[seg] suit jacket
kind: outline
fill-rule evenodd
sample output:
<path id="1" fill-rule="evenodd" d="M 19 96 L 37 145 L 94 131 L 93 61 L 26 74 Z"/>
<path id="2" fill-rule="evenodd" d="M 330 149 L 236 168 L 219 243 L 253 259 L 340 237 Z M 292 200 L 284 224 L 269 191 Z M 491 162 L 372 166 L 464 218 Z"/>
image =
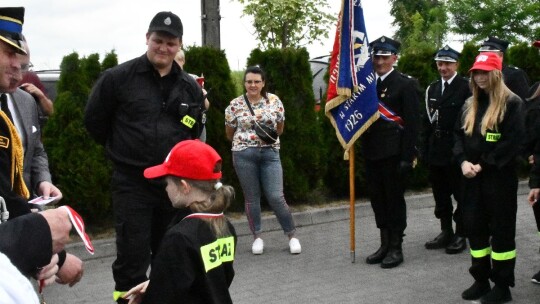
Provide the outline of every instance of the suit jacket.
<path id="1" fill-rule="evenodd" d="M 416 155 L 416 143 L 420 121 L 419 116 L 419 103 L 418 84 L 416 80 L 394 69 L 377 87 L 378 98 L 397 115 L 403 119 L 405 128 L 401 129 L 395 122 L 390 122 L 380 118 L 371 125 L 361 138 L 362 150 L 366 159 L 371 160 L 376 160 L 398 155 L 401 161 L 412 162 Z"/>
<path id="2" fill-rule="evenodd" d="M 450 164 L 452 162 L 453 130 L 459 115 L 461 108 L 467 98 L 471 96 L 468 79 L 457 75 L 441 95 L 443 81 L 440 79 L 430 84 L 426 91 L 426 108 L 423 123 L 423 153 L 424 159 L 428 164 L 441 166 Z"/>
<path id="3" fill-rule="evenodd" d="M 19 88 L 15 92 L 11 94 L 13 100 L 13 104 L 16 110 L 16 114 L 23 128 L 22 134 L 19 134 L 24 143 L 24 161 L 23 165 L 24 173 L 24 179 L 27 186 L 31 192 L 35 192 L 40 182 L 45 181 L 52 182 L 51 175 L 49 169 L 48 158 L 41 141 L 41 131 L 39 121 L 38 107 L 33 96 Z"/>

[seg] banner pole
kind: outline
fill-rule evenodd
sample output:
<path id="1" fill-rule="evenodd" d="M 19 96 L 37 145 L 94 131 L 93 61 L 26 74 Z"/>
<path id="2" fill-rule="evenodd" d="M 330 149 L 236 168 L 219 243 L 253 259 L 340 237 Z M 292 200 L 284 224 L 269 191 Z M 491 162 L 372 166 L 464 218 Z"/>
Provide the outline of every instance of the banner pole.
<path id="1" fill-rule="evenodd" d="M 350 200 L 350 246 L 351 262 L 355 264 L 355 172 L 354 167 L 355 169 L 354 145 L 352 145 L 349 150 L 349 166 Z"/>

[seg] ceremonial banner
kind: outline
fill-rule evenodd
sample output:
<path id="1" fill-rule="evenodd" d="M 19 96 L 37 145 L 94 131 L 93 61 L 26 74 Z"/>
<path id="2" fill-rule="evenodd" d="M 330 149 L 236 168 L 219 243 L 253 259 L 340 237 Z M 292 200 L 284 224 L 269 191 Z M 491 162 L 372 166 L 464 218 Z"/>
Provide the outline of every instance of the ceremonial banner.
<path id="1" fill-rule="evenodd" d="M 329 67 L 330 75 L 325 112 L 335 129 L 339 141 L 346 151 L 345 156 L 350 148 L 360 136 L 373 122 L 379 118 L 377 93 L 376 88 L 376 79 L 373 69 L 372 61 L 368 49 L 369 42 L 366 32 L 361 1 L 357 0 L 342 0 L 342 7 L 338 22 L 332 54 Z"/>

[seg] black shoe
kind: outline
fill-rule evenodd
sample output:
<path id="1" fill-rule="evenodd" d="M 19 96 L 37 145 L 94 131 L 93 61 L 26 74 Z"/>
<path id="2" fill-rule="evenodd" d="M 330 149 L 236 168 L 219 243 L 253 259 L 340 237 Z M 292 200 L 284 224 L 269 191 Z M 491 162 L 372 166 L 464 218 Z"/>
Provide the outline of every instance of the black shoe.
<path id="1" fill-rule="evenodd" d="M 489 292 L 480 298 L 480 302 L 483 304 L 495 304 L 504 303 L 508 302 L 512 300 L 512 298 L 510 290 L 508 286 L 503 286 L 495 285 L 493 289 Z"/>
<path id="2" fill-rule="evenodd" d="M 374 253 L 370 255 L 366 258 L 366 263 L 369 264 L 377 264 L 381 263 L 383 259 L 384 259 L 388 252 L 389 245 L 390 239 L 390 231 L 387 229 L 381 229 L 380 232 L 381 247 Z"/>
<path id="3" fill-rule="evenodd" d="M 451 243 L 454 236 L 452 231 L 447 230 L 443 230 L 441 233 L 432 240 L 425 243 L 425 247 L 430 250 L 435 249 L 440 249 L 445 248 Z"/>
<path id="4" fill-rule="evenodd" d="M 467 245 L 466 238 L 461 236 L 455 235 L 452 241 L 446 248 L 445 252 L 448 254 L 455 254 L 463 252 L 467 247 Z"/>
<path id="5" fill-rule="evenodd" d="M 396 267 L 401 264 L 404 260 L 403 254 L 401 249 L 391 249 L 386 256 L 382 261 L 381 264 L 381 268 L 386 268 L 384 269 L 392 268 Z"/>
<path id="6" fill-rule="evenodd" d="M 388 250 L 381 247 L 374 253 L 370 255 L 366 258 L 366 263 L 369 264 L 377 264 L 381 263 L 386 256 Z"/>
<path id="7" fill-rule="evenodd" d="M 540 271 L 534 275 L 531 280 L 532 282 L 536 284 L 540 284 Z"/>
<path id="8" fill-rule="evenodd" d="M 492 290 L 490 286 L 489 281 L 485 280 L 487 281 L 476 281 L 467 289 L 462 293 L 462 299 L 467 300 L 476 300 L 480 298 Z"/>

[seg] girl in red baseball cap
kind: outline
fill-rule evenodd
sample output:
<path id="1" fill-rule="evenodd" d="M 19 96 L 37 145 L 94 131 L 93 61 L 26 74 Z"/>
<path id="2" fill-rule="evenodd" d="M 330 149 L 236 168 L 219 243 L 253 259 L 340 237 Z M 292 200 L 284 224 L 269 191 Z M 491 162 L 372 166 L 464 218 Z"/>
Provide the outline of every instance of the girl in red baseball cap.
<path id="1" fill-rule="evenodd" d="M 472 285 L 461 294 L 464 300 L 475 300 L 480 299 L 481 303 L 505 303 L 512 299 L 509 287 L 514 286 L 514 272 L 516 256 L 515 240 L 518 179 L 516 169 L 516 158 L 524 137 L 524 130 L 521 99 L 507 88 L 503 81 L 501 59 L 496 53 L 482 52 L 477 56 L 471 71 L 470 85 L 473 95 L 467 100 L 462 110 L 461 120 L 457 123 L 455 133 L 454 155 L 461 167 L 463 175 L 463 216 L 471 250 L 472 264 L 469 270 L 475 281 Z M 495 284 L 492 290 L 489 279 Z"/>
<path id="2" fill-rule="evenodd" d="M 165 178 L 167 182 L 166 190 L 174 208 L 189 208 L 193 213 L 183 218 L 173 220 L 151 265 L 150 279 L 131 289 L 122 297 L 130 299 L 129 303 L 232 303 L 228 288 L 232 282 L 234 275 L 233 263 L 236 249 L 237 237 L 233 226 L 225 217 L 223 213 L 234 197 L 234 188 L 220 183 L 222 159 L 212 147 L 198 140 L 185 140 L 174 146 L 163 164 L 148 168 L 144 172 L 145 178 Z"/>

